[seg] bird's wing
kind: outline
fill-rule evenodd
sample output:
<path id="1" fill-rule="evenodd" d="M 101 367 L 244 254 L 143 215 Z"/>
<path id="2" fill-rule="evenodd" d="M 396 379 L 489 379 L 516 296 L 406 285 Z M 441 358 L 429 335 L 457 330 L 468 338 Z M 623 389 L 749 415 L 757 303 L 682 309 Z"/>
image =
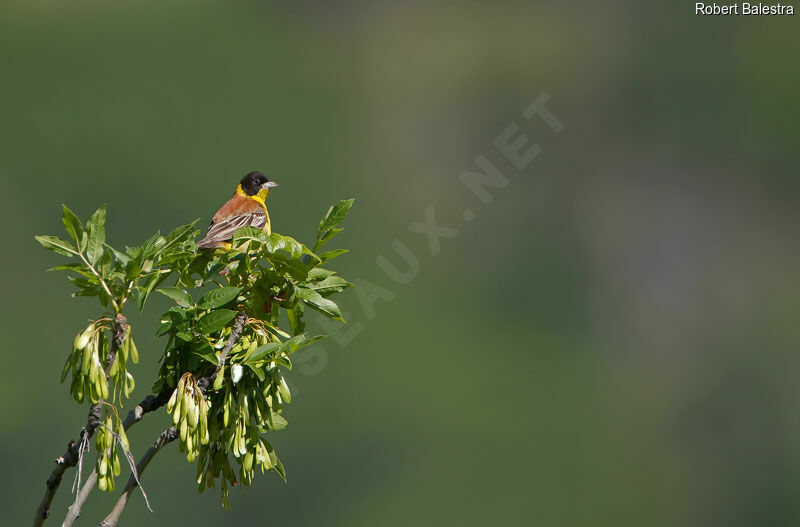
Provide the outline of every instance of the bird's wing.
<path id="1" fill-rule="evenodd" d="M 221 247 L 232 239 L 233 233 L 238 229 L 245 226 L 251 226 L 262 229 L 268 224 L 268 216 L 266 210 L 254 200 L 235 195 L 216 213 L 204 238 L 197 243 L 199 248 L 214 248 Z"/>
<path id="2" fill-rule="evenodd" d="M 198 247 L 203 248 L 213 248 L 222 247 L 224 242 L 230 242 L 235 231 L 240 228 L 246 226 L 252 226 L 261 229 L 267 224 L 267 216 L 265 211 L 258 211 L 232 216 L 211 224 L 205 237 L 197 243 Z"/>

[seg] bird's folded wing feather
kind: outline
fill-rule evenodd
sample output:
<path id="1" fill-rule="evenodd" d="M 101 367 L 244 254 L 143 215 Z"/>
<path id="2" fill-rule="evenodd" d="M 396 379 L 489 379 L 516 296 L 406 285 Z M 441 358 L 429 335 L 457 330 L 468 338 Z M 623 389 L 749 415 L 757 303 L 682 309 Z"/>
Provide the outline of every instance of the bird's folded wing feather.
<path id="1" fill-rule="evenodd" d="M 198 247 L 203 248 L 214 248 L 223 246 L 223 242 L 230 242 L 235 231 L 240 228 L 246 226 L 252 226 L 262 230 L 267 222 L 267 215 L 265 211 L 260 210 L 252 212 L 235 215 L 216 221 L 211 224 L 205 237 L 197 243 Z"/>

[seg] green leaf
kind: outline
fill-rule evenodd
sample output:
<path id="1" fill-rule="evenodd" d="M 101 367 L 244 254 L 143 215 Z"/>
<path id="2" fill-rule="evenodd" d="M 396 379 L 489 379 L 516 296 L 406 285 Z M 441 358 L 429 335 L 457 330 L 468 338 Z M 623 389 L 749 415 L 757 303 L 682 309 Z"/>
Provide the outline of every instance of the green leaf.
<path id="1" fill-rule="evenodd" d="M 267 256 L 267 260 L 278 268 L 279 270 L 287 272 L 296 280 L 305 280 L 310 269 L 301 259 L 292 257 L 282 252 L 277 252 Z"/>
<path id="2" fill-rule="evenodd" d="M 216 366 L 219 364 L 219 358 L 211 345 L 206 342 L 193 352 L 196 354 L 196 355 Z"/>
<path id="3" fill-rule="evenodd" d="M 320 235 L 314 247 L 315 251 L 322 247 L 324 244 L 337 234 L 344 229 L 335 227 L 330 229 L 329 229 Z"/>
<path id="4" fill-rule="evenodd" d="M 284 482 L 286 482 L 286 473 L 285 468 L 281 461 L 277 457 L 273 450 L 270 449 L 269 452 L 270 459 L 272 463 L 273 467 L 272 469 L 279 475 Z"/>
<path id="5" fill-rule="evenodd" d="M 340 309 L 336 303 L 328 299 L 323 297 L 317 292 L 313 290 L 301 287 L 296 288 L 296 295 L 307 305 L 329 317 L 344 322 Z"/>
<path id="6" fill-rule="evenodd" d="M 222 329 L 236 316 L 237 312 L 232 310 L 222 309 L 212 311 L 202 316 L 198 321 L 198 329 L 202 334 L 207 335 L 218 331 Z"/>
<path id="7" fill-rule="evenodd" d="M 156 273 L 148 278 L 144 285 L 140 287 L 137 287 L 137 305 L 140 311 L 142 310 L 147 299 L 154 289 L 164 281 L 169 275 L 169 273 Z"/>
<path id="8" fill-rule="evenodd" d="M 350 251 L 346 249 L 337 249 L 321 253 L 319 257 L 323 264 L 324 263 Z"/>
<path id="9" fill-rule="evenodd" d="M 280 350 L 280 354 L 286 353 L 287 355 L 291 355 L 300 349 L 327 337 L 324 335 L 309 336 L 305 334 L 300 334 L 284 342 Z"/>
<path id="10" fill-rule="evenodd" d="M 130 256 L 125 253 L 121 252 L 107 244 L 104 246 L 109 249 L 113 254 L 115 258 L 124 268 L 130 260 Z"/>
<path id="11" fill-rule="evenodd" d="M 314 252 L 342 229 L 335 228 L 345 219 L 356 199 L 352 198 L 347 200 L 343 200 L 332 206 L 321 221 L 317 233 L 317 241 L 313 249 Z"/>
<path id="12" fill-rule="evenodd" d="M 199 219 L 188 224 L 178 227 L 166 236 L 165 240 L 165 244 L 161 249 L 162 252 L 167 249 L 187 239 L 194 229 L 199 220 Z"/>
<path id="13" fill-rule="evenodd" d="M 251 355 L 246 359 L 246 363 L 253 363 L 273 357 L 277 357 L 283 354 L 290 355 L 298 350 L 319 340 L 326 337 L 322 335 L 314 336 L 309 336 L 305 334 L 300 334 L 282 343 L 277 343 L 273 342 L 265 344 L 255 349 Z"/>
<path id="14" fill-rule="evenodd" d="M 232 237 L 232 247 L 238 247 L 243 241 L 255 240 L 261 242 L 265 240 L 266 234 L 262 230 L 252 226 L 244 226 L 235 231 Z"/>
<path id="15" fill-rule="evenodd" d="M 105 205 L 92 214 L 87 223 L 88 240 L 86 252 L 89 262 L 93 265 L 98 261 L 104 251 L 105 231 L 106 207 Z"/>
<path id="16" fill-rule="evenodd" d="M 258 377 L 259 381 L 264 381 L 266 377 L 265 372 L 264 372 L 262 367 L 258 365 L 250 363 L 245 364 L 252 370 L 257 377 Z"/>
<path id="17" fill-rule="evenodd" d="M 173 286 L 157 289 L 156 291 L 168 297 L 176 302 L 180 307 L 190 307 L 193 302 L 191 296 L 186 291 L 181 288 Z"/>
<path id="18" fill-rule="evenodd" d="M 308 281 L 319 281 L 323 280 L 328 277 L 336 274 L 336 272 L 331 270 L 326 269 L 319 267 L 317 267 L 310 270 L 308 274 Z"/>
<path id="19" fill-rule="evenodd" d="M 67 231 L 80 249 L 80 247 L 83 235 L 83 227 L 80 220 L 66 205 L 62 204 L 62 221 Z"/>
<path id="20" fill-rule="evenodd" d="M 55 236 L 41 235 L 43 236 L 33 236 L 44 248 L 66 256 L 78 255 L 79 254 L 76 249 L 70 243 Z"/>
<path id="21" fill-rule="evenodd" d="M 307 288 L 317 291 L 321 296 L 326 296 L 336 292 L 339 292 L 354 285 L 339 276 L 333 275 L 317 282 L 311 282 L 306 285 Z"/>
<path id="22" fill-rule="evenodd" d="M 303 302 L 296 302 L 292 308 L 286 310 L 287 317 L 289 321 L 292 331 L 296 335 L 302 333 L 305 328 L 305 323 L 303 319 L 304 313 Z"/>
<path id="23" fill-rule="evenodd" d="M 288 421 L 279 414 L 272 412 L 272 424 L 271 428 L 277 431 L 285 429 L 288 425 Z"/>
<path id="24" fill-rule="evenodd" d="M 299 258 L 304 254 L 312 255 L 311 251 L 301 243 L 291 237 L 282 235 L 276 233 L 272 233 L 266 237 L 265 244 L 265 248 L 268 252 L 273 253 L 282 250 L 290 254 L 291 258 Z"/>
<path id="25" fill-rule="evenodd" d="M 101 257 L 98 262 L 97 266 L 97 270 L 103 277 L 107 277 L 111 273 L 112 256 L 109 251 L 103 251 Z"/>
<path id="26" fill-rule="evenodd" d="M 270 342 L 257 348 L 250 354 L 246 357 L 245 364 L 254 363 L 267 358 L 271 356 L 281 347 L 281 343 L 275 342 Z"/>
<path id="27" fill-rule="evenodd" d="M 48 271 L 61 270 L 66 270 L 76 272 L 80 274 L 89 278 L 94 278 L 94 275 L 88 269 L 84 264 L 78 263 L 71 263 L 57 266 L 47 269 Z"/>
<path id="28" fill-rule="evenodd" d="M 198 306 L 202 309 L 211 309 L 223 306 L 235 299 L 241 290 L 239 287 L 223 287 L 208 291 L 203 297 L 203 302 Z"/>

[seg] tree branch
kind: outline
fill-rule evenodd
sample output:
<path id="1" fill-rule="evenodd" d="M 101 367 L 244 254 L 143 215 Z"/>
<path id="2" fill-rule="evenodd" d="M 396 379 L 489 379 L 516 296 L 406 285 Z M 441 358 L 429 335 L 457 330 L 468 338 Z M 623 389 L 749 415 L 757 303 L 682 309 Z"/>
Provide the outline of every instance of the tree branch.
<path id="1" fill-rule="evenodd" d="M 124 429 L 127 430 L 140 421 L 146 413 L 152 412 L 166 405 L 173 390 L 166 386 L 159 394 L 155 395 L 151 394 L 146 397 L 134 408 L 130 410 L 123 422 Z M 72 526 L 80 515 L 82 507 L 89 495 L 95 488 L 97 480 L 97 471 L 93 469 L 92 473 L 88 476 L 75 501 L 69 508 L 62 527 L 68 527 Z"/>
<path id="2" fill-rule="evenodd" d="M 55 460 L 57 466 L 52 472 L 46 483 L 46 492 L 36 512 L 33 524 L 34 527 L 41 527 L 49 516 L 51 503 L 60 485 L 63 475 L 67 469 L 76 466 L 81 456 L 80 445 L 91 438 L 100 422 L 102 414 L 102 401 L 90 406 L 87 423 L 81 430 L 79 434 L 79 440 L 77 444 L 73 439 L 69 442 L 65 454 Z M 127 326 L 127 318 L 120 313 L 116 315 L 114 323 L 112 340 L 109 353 L 106 358 L 105 370 L 106 374 L 114 360 L 117 352 L 122 343 Z"/>
<path id="3" fill-rule="evenodd" d="M 178 431 L 174 426 L 170 426 L 160 434 L 158 438 L 143 456 L 136 466 L 136 472 L 140 479 L 143 472 L 153 458 L 161 448 L 175 440 L 179 435 Z M 109 514 L 99 525 L 102 527 L 115 527 L 130 497 L 134 490 L 138 485 L 136 479 L 132 473 L 118 500 Z"/>
<path id="4" fill-rule="evenodd" d="M 243 330 L 247 317 L 244 312 L 239 312 L 236 316 L 231 334 L 220 354 L 219 363 L 213 373 L 207 376 L 202 378 L 197 381 L 198 388 L 204 393 L 212 386 L 217 376 L 222 369 L 229 353 L 238 340 Z"/>

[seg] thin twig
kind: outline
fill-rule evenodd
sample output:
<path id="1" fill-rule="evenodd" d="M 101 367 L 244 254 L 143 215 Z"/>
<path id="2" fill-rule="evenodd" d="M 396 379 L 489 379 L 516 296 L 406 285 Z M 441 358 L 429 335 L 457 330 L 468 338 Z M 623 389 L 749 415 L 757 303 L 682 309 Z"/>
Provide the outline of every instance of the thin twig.
<path id="1" fill-rule="evenodd" d="M 132 471 L 131 477 L 135 479 L 137 485 L 138 485 L 143 496 L 147 507 L 150 512 L 153 512 L 146 493 L 139 479 L 139 472 L 137 468 L 137 465 L 129 449 L 124 444 L 120 436 L 110 428 L 103 424 L 100 425 L 107 430 L 115 439 L 122 448 L 123 449 L 123 453 Z"/>
<path id="2" fill-rule="evenodd" d="M 78 468 L 77 473 L 77 478 L 73 485 L 72 490 L 73 493 L 77 493 L 79 491 L 81 483 L 82 470 L 83 458 L 85 453 L 89 448 L 89 439 L 86 437 L 84 437 L 81 442 L 79 449 L 79 457 L 77 465 Z"/>
<path id="3" fill-rule="evenodd" d="M 65 454 L 56 459 L 57 466 L 52 472 L 46 483 L 46 491 L 36 513 L 33 524 L 34 527 L 41 527 L 49 516 L 51 503 L 60 485 L 63 475 L 67 469 L 77 465 L 82 456 L 82 446 L 87 445 L 99 423 L 101 418 L 101 402 L 90 406 L 87 423 L 80 431 L 78 444 L 73 440 L 69 442 Z M 121 314 L 117 314 L 114 323 L 113 335 L 109 353 L 106 359 L 105 371 L 107 373 L 122 342 L 127 325 L 127 318 Z"/>
<path id="4" fill-rule="evenodd" d="M 197 384 L 202 392 L 206 392 L 210 386 L 214 383 L 216 377 L 222 369 L 229 353 L 238 340 L 244 328 L 247 317 L 244 312 L 239 312 L 235 319 L 231 334 L 228 339 L 223 349 L 220 354 L 219 363 L 213 373 L 198 380 Z"/>
<path id="5" fill-rule="evenodd" d="M 112 527 L 116 525 L 135 487 L 140 485 L 139 479 L 134 475 L 138 474 L 140 477 L 150 462 L 162 447 L 175 440 L 179 435 L 177 428 L 172 425 L 160 434 L 157 439 L 144 455 L 136 466 L 120 496 L 114 507 L 107 517 L 100 523 L 100 527 Z"/>

